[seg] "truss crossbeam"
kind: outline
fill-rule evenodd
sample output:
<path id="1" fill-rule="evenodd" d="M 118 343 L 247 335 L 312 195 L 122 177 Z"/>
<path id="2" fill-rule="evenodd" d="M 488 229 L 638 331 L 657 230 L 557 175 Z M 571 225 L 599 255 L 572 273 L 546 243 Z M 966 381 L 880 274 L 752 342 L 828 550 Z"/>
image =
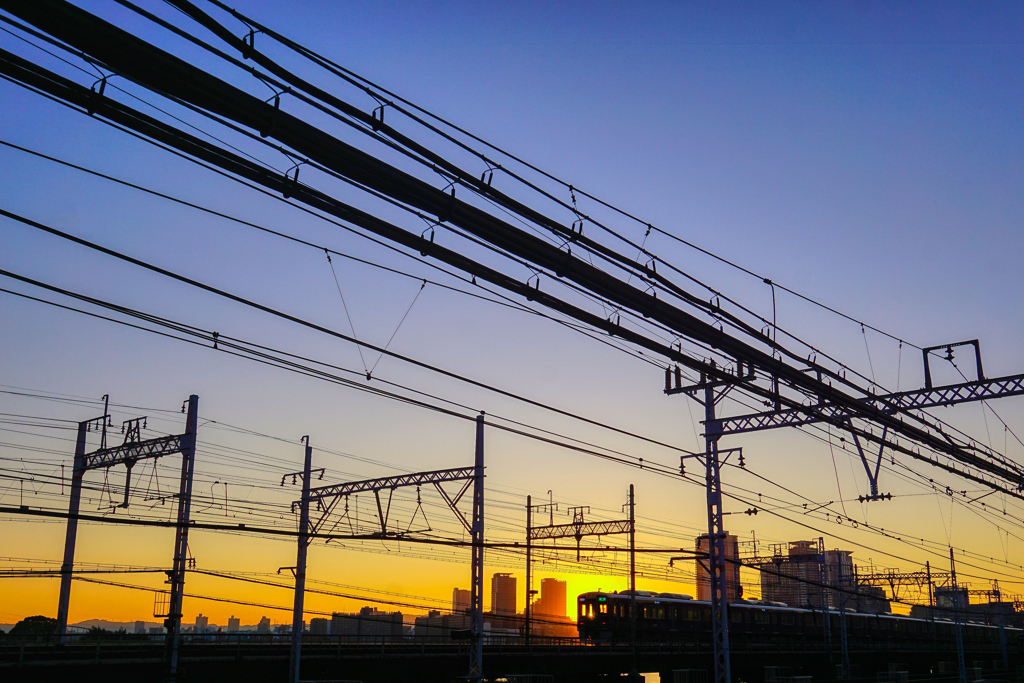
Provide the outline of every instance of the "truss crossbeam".
<path id="1" fill-rule="evenodd" d="M 890 414 L 920 409 L 1020 395 L 1024 395 L 1024 374 L 884 395 L 861 400 L 863 404 Z M 723 434 L 733 434 L 785 427 L 791 427 L 819 422 L 822 418 L 842 422 L 858 416 L 855 412 L 835 405 L 823 404 L 813 406 L 813 410 L 823 417 L 809 414 L 800 409 L 791 409 L 752 414 L 724 419 L 721 422 Z"/>
<path id="2" fill-rule="evenodd" d="M 531 527 L 530 532 L 531 540 L 566 538 L 575 538 L 584 536 L 595 535 L 628 534 L 631 530 L 631 521 L 627 520 L 575 523 L 537 527 Z"/>
<path id="3" fill-rule="evenodd" d="M 120 446 L 98 450 L 85 456 L 83 470 L 97 469 L 140 460 L 160 457 L 181 452 L 184 447 L 185 435 L 170 435 L 143 441 L 127 443 Z"/>
<path id="4" fill-rule="evenodd" d="M 415 473 L 390 477 L 357 481 L 311 489 L 308 497 L 312 501 L 355 494 L 368 491 L 375 492 L 403 487 L 436 484 L 447 482 L 473 479 L 475 475 L 475 467 L 466 467 L 443 470 Z"/>

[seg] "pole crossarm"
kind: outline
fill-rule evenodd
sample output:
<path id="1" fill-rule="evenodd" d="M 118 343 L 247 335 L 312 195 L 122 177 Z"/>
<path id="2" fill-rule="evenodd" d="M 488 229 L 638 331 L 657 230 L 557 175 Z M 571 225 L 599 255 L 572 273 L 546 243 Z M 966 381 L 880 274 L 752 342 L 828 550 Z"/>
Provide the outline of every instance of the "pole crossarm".
<path id="1" fill-rule="evenodd" d="M 170 435 L 143 441 L 127 443 L 120 446 L 98 450 L 86 455 L 83 470 L 91 470 L 144 459 L 155 458 L 182 452 L 185 447 L 186 435 Z"/>
<path id="2" fill-rule="evenodd" d="M 474 479 L 475 473 L 475 467 L 466 467 L 450 469 L 415 473 L 390 477 L 357 481 L 311 489 L 309 493 L 309 500 L 312 501 L 355 494 L 368 491 L 375 492 L 403 487 L 432 484 L 440 484 L 446 482 Z"/>
<path id="3" fill-rule="evenodd" d="M 860 400 L 865 406 L 891 414 L 913 410 L 1020 395 L 1024 395 L 1024 373 L 1000 378 L 989 379 L 878 396 Z M 722 434 L 733 434 L 816 423 L 827 417 L 841 423 L 859 416 L 855 411 L 831 404 L 809 405 L 806 411 L 800 408 L 751 414 L 722 419 Z"/>
<path id="4" fill-rule="evenodd" d="M 578 538 L 583 536 L 596 535 L 627 534 L 632 531 L 632 524 L 630 519 L 613 521 L 574 523 L 559 525 L 554 525 L 530 528 L 530 540 L 569 538 Z"/>

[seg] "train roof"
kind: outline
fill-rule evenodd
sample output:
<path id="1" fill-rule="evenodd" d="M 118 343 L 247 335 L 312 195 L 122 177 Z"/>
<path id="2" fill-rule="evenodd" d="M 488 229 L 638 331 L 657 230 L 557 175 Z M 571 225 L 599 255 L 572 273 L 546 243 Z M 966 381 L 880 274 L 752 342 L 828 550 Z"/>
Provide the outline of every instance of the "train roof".
<path id="1" fill-rule="evenodd" d="M 637 602 L 672 603 L 711 606 L 709 601 L 697 600 L 687 594 L 669 593 L 661 593 L 637 590 L 636 595 Z M 730 607 L 738 607 L 752 609 L 760 608 L 764 609 L 769 608 L 775 611 L 795 613 L 820 613 L 820 609 L 792 606 L 779 602 L 761 600 L 742 599 L 729 602 Z M 846 613 L 852 617 L 865 618 L 873 617 L 891 620 L 925 622 L 929 620 L 889 612 L 883 613 L 860 612 L 847 608 Z M 579 602 L 589 599 L 604 597 L 614 601 L 629 600 L 632 596 L 630 591 L 610 592 L 594 591 L 581 594 L 577 597 Z M 998 626 L 971 621 L 964 621 L 974 627 L 998 628 Z M 930 621 L 953 624 L 952 619 L 937 617 Z M 832 607 L 827 610 L 832 615 L 839 615 L 838 608 Z M 1006 625 L 1007 630 L 1017 631 L 1022 629 Z"/>

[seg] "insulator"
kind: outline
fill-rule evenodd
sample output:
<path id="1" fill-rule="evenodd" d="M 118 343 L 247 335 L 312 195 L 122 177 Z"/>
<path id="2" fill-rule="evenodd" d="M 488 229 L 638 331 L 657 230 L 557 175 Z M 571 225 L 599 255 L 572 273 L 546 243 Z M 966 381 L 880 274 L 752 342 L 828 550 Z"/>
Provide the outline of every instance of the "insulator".
<path id="1" fill-rule="evenodd" d="M 665 392 L 669 391 L 671 387 L 671 368 L 666 367 L 665 372 Z"/>

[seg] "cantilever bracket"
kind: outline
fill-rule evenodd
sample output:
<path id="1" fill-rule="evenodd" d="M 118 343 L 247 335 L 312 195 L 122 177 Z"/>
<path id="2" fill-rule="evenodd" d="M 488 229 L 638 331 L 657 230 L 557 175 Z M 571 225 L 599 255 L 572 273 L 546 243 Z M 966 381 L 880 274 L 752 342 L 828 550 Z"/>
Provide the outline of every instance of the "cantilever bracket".
<path id="1" fill-rule="evenodd" d="M 467 532 L 472 533 L 472 526 L 460 509 L 458 508 L 458 504 L 473 482 L 470 478 L 464 484 L 458 494 L 453 498 L 443 489 L 439 482 L 433 482 L 434 486 L 441 495 L 449 507 L 457 517 Z"/>
<path id="2" fill-rule="evenodd" d="M 877 457 L 875 460 L 873 471 L 856 431 L 852 429 L 852 421 L 850 424 L 854 442 L 868 478 L 870 495 L 866 496 L 859 496 L 860 502 L 879 500 L 886 500 L 891 499 L 891 494 L 878 495 L 878 477 L 885 445 L 888 426 L 884 427 Z"/>
<path id="3" fill-rule="evenodd" d="M 381 529 L 382 536 L 387 536 L 387 522 L 389 517 L 394 488 L 388 488 L 389 494 L 386 511 L 382 509 L 378 488 L 373 490 L 376 501 Z"/>

